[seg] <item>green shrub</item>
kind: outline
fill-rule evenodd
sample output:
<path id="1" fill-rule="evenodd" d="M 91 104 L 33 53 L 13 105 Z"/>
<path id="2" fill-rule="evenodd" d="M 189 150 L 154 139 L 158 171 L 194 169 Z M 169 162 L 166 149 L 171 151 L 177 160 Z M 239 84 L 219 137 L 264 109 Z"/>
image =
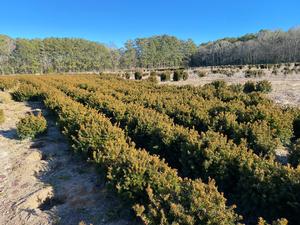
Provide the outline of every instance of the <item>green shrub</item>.
<path id="1" fill-rule="evenodd" d="M 1 108 L 0 111 L 0 124 L 2 124 L 3 123 L 5 119 L 3 110 Z"/>
<path id="2" fill-rule="evenodd" d="M 230 90 L 231 90 L 236 93 L 240 93 L 243 92 L 243 85 L 241 84 L 233 84 L 229 86 Z"/>
<path id="3" fill-rule="evenodd" d="M 39 100 L 40 96 L 38 91 L 36 88 L 31 85 L 24 83 L 19 85 L 21 86 L 15 91 L 11 93 L 13 100 L 20 102 L 25 101 L 35 101 Z"/>
<path id="4" fill-rule="evenodd" d="M 283 74 L 286 75 L 291 74 L 294 72 L 288 67 L 284 67 L 283 70 Z"/>
<path id="5" fill-rule="evenodd" d="M 137 80 L 141 80 L 143 76 L 141 72 L 137 71 L 136 71 L 134 75 L 136 81 Z"/>
<path id="6" fill-rule="evenodd" d="M 167 71 L 165 72 L 164 72 L 160 75 L 161 79 L 161 81 L 169 81 L 170 79 L 170 73 L 171 72 Z"/>
<path id="7" fill-rule="evenodd" d="M 152 76 L 150 75 L 146 80 L 153 83 L 157 83 L 158 81 L 156 76 Z"/>
<path id="8" fill-rule="evenodd" d="M 130 73 L 126 72 L 125 74 L 125 78 L 128 79 L 130 79 Z"/>
<path id="9" fill-rule="evenodd" d="M 182 76 L 183 80 L 187 80 L 189 76 L 188 72 L 184 71 L 183 70 Z"/>
<path id="10" fill-rule="evenodd" d="M 153 83 L 157 83 L 158 81 L 157 77 L 157 73 L 155 71 L 151 71 L 150 74 L 150 76 L 145 80 Z"/>
<path id="11" fill-rule="evenodd" d="M 173 76 L 173 81 L 178 81 L 182 80 L 183 76 L 183 71 L 181 70 L 175 70 Z"/>
<path id="12" fill-rule="evenodd" d="M 0 82 L 0 91 L 5 91 L 11 89 L 16 86 L 17 82 L 18 82 L 16 78 L 8 77 L 1 77 Z"/>
<path id="13" fill-rule="evenodd" d="M 150 77 L 156 77 L 157 75 L 158 74 L 154 71 L 151 71 L 150 73 Z"/>
<path id="14" fill-rule="evenodd" d="M 289 162 L 292 166 L 297 167 L 300 163 L 300 138 L 296 140 L 295 144 L 292 145 L 290 152 L 289 158 Z"/>
<path id="15" fill-rule="evenodd" d="M 223 74 L 224 73 L 227 77 L 232 77 L 235 73 L 235 71 L 233 70 L 224 70 Z"/>
<path id="16" fill-rule="evenodd" d="M 182 70 L 175 70 L 173 76 L 173 81 L 187 80 L 188 78 L 188 73 L 186 71 Z"/>
<path id="17" fill-rule="evenodd" d="M 264 72 L 261 70 L 252 70 L 250 69 L 245 71 L 245 76 L 246 78 L 255 77 L 260 77 L 264 75 Z"/>
<path id="18" fill-rule="evenodd" d="M 262 218 L 260 217 L 257 225 L 288 225 L 288 220 L 284 219 L 286 218 L 277 219 L 276 221 L 272 221 L 272 222 L 271 224 L 267 222 Z"/>
<path id="19" fill-rule="evenodd" d="M 271 82 L 267 81 L 268 80 L 265 80 L 257 82 L 256 87 L 256 91 L 262 92 L 264 93 L 268 93 L 272 91 L 272 87 Z"/>
<path id="20" fill-rule="evenodd" d="M 273 69 L 272 74 L 274 75 L 276 75 L 280 72 L 276 69 Z"/>
<path id="21" fill-rule="evenodd" d="M 79 88 L 87 90 L 88 86 L 87 84 L 83 83 L 78 85 Z"/>
<path id="22" fill-rule="evenodd" d="M 274 155 L 276 147 L 279 145 L 279 140 L 273 138 L 273 134 L 276 132 L 270 128 L 265 120 L 261 121 L 256 121 L 253 123 L 249 125 L 248 136 L 247 140 L 249 144 L 249 147 L 253 149 L 256 154 L 265 156 L 266 155 Z"/>
<path id="23" fill-rule="evenodd" d="M 242 90 L 246 93 L 250 93 L 255 91 L 256 90 L 255 83 L 252 81 L 248 81 L 244 84 L 244 89 Z"/>
<path id="24" fill-rule="evenodd" d="M 197 74 L 199 78 L 201 78 L 207 76 L 207 72 L 203 71 L 197 71 Z"/>
<path id="25" fill-rule="evenodd" d="M 212 82 L 211 81 L 211 85 L 216 89 L 218 89 L 225 88 L 227 86 L 225 81 L 223 80 L 217 80 Z"/>
<path id="26" fill-rule="evenodd" d="M 260 67 L 260 69 L 267 69 L 269 67 L 267 65 L 263 64 L 261 64 Z"/>
<path id="27" fill-rule="evenodd" d="M 46 131 L 47 127 L 47 122 L 45 118 L 39 113 L 36 117 L 35 115 L 31 113 L 20 119 L 20 120 L 17 124 L 17 133 L 19 137 L 19 138 L 24 139 L 28 138 L 32 139 L 36 137 L 39 134 L 41 134 Z"/>

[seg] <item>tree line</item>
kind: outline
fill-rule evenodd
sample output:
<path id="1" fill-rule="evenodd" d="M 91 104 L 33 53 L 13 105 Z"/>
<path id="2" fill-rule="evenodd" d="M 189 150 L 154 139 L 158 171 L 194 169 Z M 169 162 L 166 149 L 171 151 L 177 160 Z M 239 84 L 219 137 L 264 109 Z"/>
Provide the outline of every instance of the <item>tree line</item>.
<path id="1" fill-rule="evenodd" d="M 273 31 L 263 30 L 255 34 L 249 34 L 236 38 L 226 38 L 197 46 L 191 39 L 185 40 L 181 40 L 173 36 L 164 35 L 145 38 L 138 38 L 134 40 L 129 40 L 125 43 L 124 47 L 119 49 L 110 47 L 103 44 L 82 39 L 72 38 L 18 39 L 14 39 L 5 35 L 0 35 L 0 74 L 30 73 L 50 73 L 98 71 L 122 69 L 151 68 L 182 67 L 188 67 L 237 64 L 247 64 L 270 63 L 291 62 L 300 61 L 300 28 L 296 28 L 286 31 Z"/>
<path id="2" fill-rule="evenodd" d="M 0 38 L 0 73 L 4 74 L 27 73 L 37 73 L 66 72 L 95 71 L 99 71 L 107 69 L 112 69 L 116 67 L 115 63 L 118 61 L 117 56 L 119 54 L 117 50 L 108 48 L 108 47 L 102 44 L 81 39 L 65 38 L 27 39 L 13 39 L 7 36 L 1 35 Z"/>
<path id="3" fill-rule="evenodd" d="M 238 38 L 226 38 L 212 42 L 201 44 L 196 53 L 192 55 L 191 62 L 191 66 L 205 66 L 224 65 L 255 64 L 280 63 L 300 61 L 300 28 L 289 29 L 287 32 L 279 30 L 276 31 L 262 30 L 255 34 L 248 34 Z"/>

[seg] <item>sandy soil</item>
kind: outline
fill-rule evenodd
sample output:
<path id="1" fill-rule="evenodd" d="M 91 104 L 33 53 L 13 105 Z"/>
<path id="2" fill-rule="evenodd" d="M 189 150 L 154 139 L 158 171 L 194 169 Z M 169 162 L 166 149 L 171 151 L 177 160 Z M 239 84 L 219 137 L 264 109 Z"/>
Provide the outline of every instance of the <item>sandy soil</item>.
<path id="1" fill-rule="evenodd" d="M 130 216 L 126 206 L 121 204 L 112 192 L 108 191 L 105 185 L 104 178 L 100 171 L 90 164 L 85 162 L 70 152 L 67 142 L 61 134 L 50 115 L 49 116 L 40 103 L 32 103 L 28 104 L 11 101 L 8 93 L 0 92 L 0 99 L 4 102 L 0 103 L 0 108 L 4 110 L 6 120 L 0 127 L 0 225 L 42 225 L 53 224 L 76 225 L 83 221 L 87 224 L 108 224 L 115 225 L 136 224 Z M 17 137 L 15 124 L 18 118 L 31 111 L 39 111 L 40 109 L 47 118 L 48 122 L 48 129 L 47 133 L 38 138 L 33 142 L 28 140 L 20 141 Z"/>

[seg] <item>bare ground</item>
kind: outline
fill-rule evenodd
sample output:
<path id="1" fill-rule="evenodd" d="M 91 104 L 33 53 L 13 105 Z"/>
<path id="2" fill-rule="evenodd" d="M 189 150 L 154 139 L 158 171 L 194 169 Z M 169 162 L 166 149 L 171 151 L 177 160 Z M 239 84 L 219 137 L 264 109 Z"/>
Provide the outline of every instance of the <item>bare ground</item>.
<path id="1" fill-rule="evenodd" d="M 11 225 L 42 225 L 53 224 L 76 225 L 83 221 L 87 224 L 104 224 L 119 225 L 136 224 L 133 220 L 127 207 L 116 198 L 112 192 L 108 191 L 105 185 L 103 174 L 95 166 L 90 163 L 85 162 L 70 151 L 66 140 L 61 134 L 54 121 L 40 103 L 32 103 L 28 104 L 11 101 L 8 93 L 0 92 L 0 99 L 3 103 L 0 103 L 0 108 L 4 110 L 6 120 L 0 127 L 0 224 Z M 28 112 L 36 111 L 41 110 L 47 116 L 48 124 L 48 132 L 33 141 L 26 140 L 22 141 L 18 140 L 16 132 L 16 121 Z"/>

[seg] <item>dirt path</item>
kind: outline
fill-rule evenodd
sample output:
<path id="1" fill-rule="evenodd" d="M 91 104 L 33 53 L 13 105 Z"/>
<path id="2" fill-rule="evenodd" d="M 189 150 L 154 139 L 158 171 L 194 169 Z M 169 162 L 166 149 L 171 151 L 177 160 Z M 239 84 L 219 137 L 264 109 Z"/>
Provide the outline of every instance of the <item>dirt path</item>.
<path id="1" fill-rule="evenodd" d="M 126 206 L 122 206 L 116 197 L 106 189 L 103 176 L 98 174 L 102 174 L 92 165 L 85 162 L 71 153 L 66 141 L 59 131 L 52 119 L 42 107 L 41 103 L 32 103 L 29 105 L 12 101 L 8 93 L 0 92 L 0 100 L 5 99 L 3 103 L 0 103 L 0 108 L 4 110 L 6 120 L 0 127 L 0 224 L 11 225 L 42 225 L 53 224 L 76 225 L 83 221 L 87 224 L 107 224 L 116 225 L 135 224 L 130 216 Z M 44 115 L 46 115 L 48 120 L 48 132 L 44 135 L 32 142 L 28 140 L 23 141 L 17 140 L 15 124 L 19 117 L 23 116 L 26 112 L 42 110 Z"/>

